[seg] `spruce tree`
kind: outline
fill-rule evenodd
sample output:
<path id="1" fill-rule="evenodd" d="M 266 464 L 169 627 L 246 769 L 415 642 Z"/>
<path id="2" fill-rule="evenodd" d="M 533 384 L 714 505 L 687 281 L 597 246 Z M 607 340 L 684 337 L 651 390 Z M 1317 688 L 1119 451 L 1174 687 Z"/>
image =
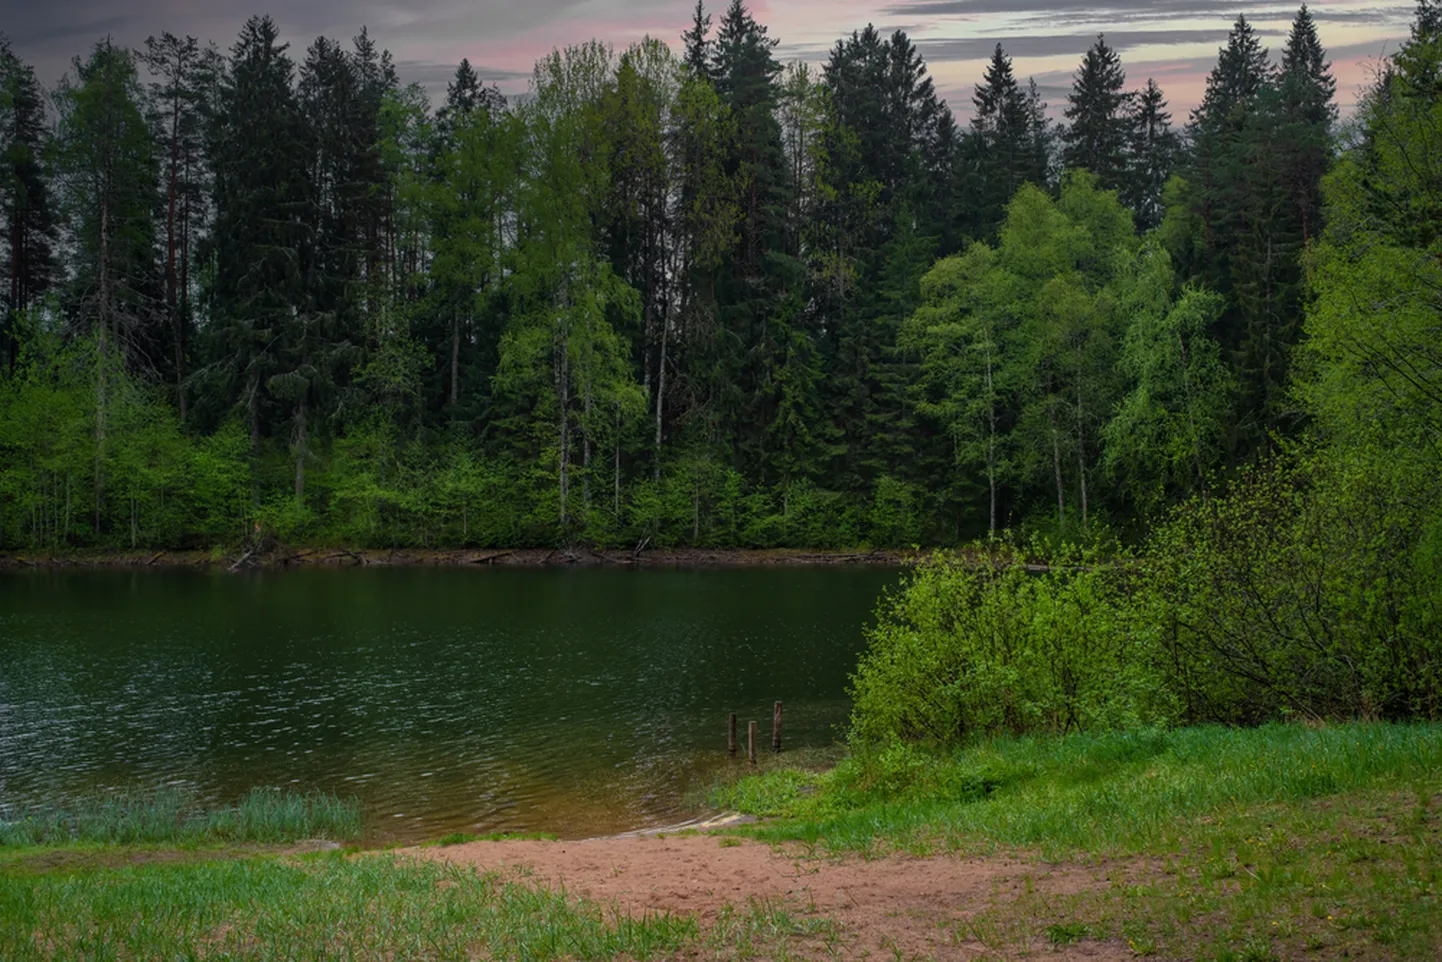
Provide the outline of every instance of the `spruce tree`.
<path id="1" fill-rule="evenodd" d="M 57 96 L 59 119 L 55 153 L 68 229 L 74 252 L 67 306 L 78 330 L 95 344 L 94 492 L 94 532 L 99 535 L 106 512 L 108 439 L 118 368 L 145 369 L 154 367 L 154 324 L 159 300 L 154 215 L 158 207 L 154 148 L 143 112 L 142 96 L 134 54 L 105 40 L 95 45 L 88 59 L 74 61 L 74 75 L 63 80 Z"/>
<path id="2" fill-rule="evenodd" d="M 723 266 L 718 294 L 719 322 L 734 344 L 727 367 L 734 372 L 737 406 L 727 413 L 733 455 L 740 464 L 754 463 L 762 442 L 761 431 L 769 420 L 766 385 L 780 346 L 768 333 L 766 321 L 779 302 L 794 263 L 785 254 L 786 161 L 776 114 L 779 100 L 778 76 L 782 70 L 773 53 L 777 43 L 740 0 L 732 0 L 719 26 L 713 66 L 715 87 L 735 126 L 735 141 L 727 156 L 727 171 L 741 189 L 737 242 Z"/>
<path id="3" fill-rule="evenodd" d="M 452 80 L 448 83 L 445 102 L 437 112 L 437 124 L 443 137 L 449 137 L 474 111 L 483 110 L 494 114 L 504 111 L 506 104 L 504 96 L 493 86 L 484 86 L 467 58 L 463 58 Z"/>
<path id="4" fill-rule="evenodd" d="M 976 86 L 973 98 L 974 110 L 970 134 L 974 144 L 968 152 L 971 159 L 967 189 L 974 237 L 989 236 L 1000 226 L 1007 204 L 1022 184 L 1029 182 L 1046 187 L 1049 145 L 1045 118 L 1038 113 L 1039 99 L 1033 97 L 1034 84 L 1024 88 L 1016 81 L 1011 60 L 997 43 L 980 85 Z"/>
<path id="5" fill-rule="evenodd" d="M 0 363 L 5 371 L 13 371 L 19 349 L 13 331 L 16 315 L 27 311 L 50 287 L 55 276 L 56 220 L 44 160 L 49 140 L 43 94 L 32 68 L 14 56 L 8 41 L 0 34 L 0 217 L 3 221 L 5 287 L 0 308 Z"/>
<path id="6" fill-rule="evenodd" d="M 1063 136 L 1063 163 L 1069 169 L 1087 169 L 1095 174 L 1103 189 L 1116 190 L 1126 182 L 1131 94 L 1124 92 L 1125 76 L 1118 54 L 1099 35 L 1077 70 L 1064 114 L 1070 123 Z"/>
<path id="7" fill-rule="evenodd" d="M 1136 218 L 1138 229 L 1148 231 L 1160 225 L 1164 213 L 1163 190 L 1178 161 L 1181 149 L 1180 139 L 1171 125 L 1171 118 L 1163 92 L 1154 79 L 1149 78 L 1146 85 L 1134 100 L 1130 118 L 1130 132 L 1127 170 L 1120 196 Z"/>
<path id="8" fill-rule="evenodd" d="M 1281 139 L 1285 153 L 1286 177 L 1300 223 L 1302 242 L 1306 244 L 1320 234 L 1322 207 L 1321 181 L 1330 161 L 1332 128 L 1338 116 L 1333 102 L 1336 86 L 1310 14 L 1305 4 L 1298 11 L 1283 53 L 1280 79 Z"/>
<path id="9" fill-rule="evenodd" d="M 294 68 L 275 23 L 269 17 L 252 17 L 244 26 L 232 50 L 209 140 L 209 165 L 214 172 L 213 199 L 215 222 L 211 251 L 214 267 L 211 295 L 212 324 L 208 332 L 207 379 L 217 382 L 200 396 L 218 396 L 240 407 L 250 435 L 252 458 L 258 457 L 262 440 L 276 420 L 276 405 L 268 390 L 268 378 L 277 368 L 271 345 L 290 331 L 305 309 L 305 229 L 311 215 L 304 130 L 293 87 Z M 212 419 L 227 413 L 222 409 L 207 412 Z M 279 417 L 287 418 L 291 412 L 282 406 Z"/>
<path id="10" fill-rule="evenodd" d="M 704 0 L 697 0 L 693 15 L 693 25 L 681 35 L 683 49 L 682 62 L 692 71 L 692 75 L 699 79 L 710 79 L 713 53 L 713 42 L 708 39 L 712 23 L 712 16 L 704 11 Z"/>
<path id="11" fill-rule="evenodd" d="M 102 352 L 116 351 L 131 365 L 153 367 L 153 323 L 158 314 L 155 213 L 158 208 L 155 148 L 145 114 L 135 54 L 106 40 L 96 44 L 87 60 L 75 59 L 72 74 L 63 80 L 57 98 L 59 117 L 55 154 L 69 234 L 75 247 L 68 306 L 86 331 L 97 333 Z"/>

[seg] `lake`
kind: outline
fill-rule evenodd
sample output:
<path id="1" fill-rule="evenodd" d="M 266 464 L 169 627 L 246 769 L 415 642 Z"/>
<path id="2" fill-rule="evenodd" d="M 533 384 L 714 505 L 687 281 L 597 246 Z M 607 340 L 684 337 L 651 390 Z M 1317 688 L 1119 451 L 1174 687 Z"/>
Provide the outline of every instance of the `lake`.
<path id="1" fill-rule="evenodd" d="M 226 802 L 255 786 L 324 790 L 360 798 L 371 842 L 420 840 L 453 831 L 547 831 L 578 838 L 667 823 L 684 816 L 682 798 L 708 785 L 725 757 L 726 713 L 739 713 L 743 756 L 746 720 L 756 719 L 768 750 L 772 702 L 783 700 L 785 749 L 828 745 L 838 739 L 850 708 L 844 691 L 880 594 L 901 579 L 897 568 L 770 567 L 739 569 L 318 569 L 227 574 L 217 571 L 41 571 L 0 575 L 0 803 L 60 802 L 77 793 L 182 786 Z"/>

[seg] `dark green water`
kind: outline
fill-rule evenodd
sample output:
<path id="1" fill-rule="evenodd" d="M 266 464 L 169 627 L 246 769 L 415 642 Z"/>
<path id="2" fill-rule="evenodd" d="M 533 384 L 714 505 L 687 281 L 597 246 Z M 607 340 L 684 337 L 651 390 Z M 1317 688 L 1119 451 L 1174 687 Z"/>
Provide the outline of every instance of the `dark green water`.
<path id="1" fill-rule="evenodd" d="M 40 572 L 0 576 L 0 802 L 55 802 L 73 793 L 179 784 L 224 801 L 258 785 L 328 790 L 361 798 L 373 840 L 413 840 L 452 831 L 547 830 L 577 837 L 663 823 L 680 817 L 683 794 L 704 785 L 725 760 L 725 713 L 758 720 L 768 746 L 772 701 L 784 700 L 786 748 L 829 745 L 847 716 L 845 688 L 878 596 L 900 576 L 893 568 L 768 568 L 688 570 L 474 570 L 452 569 L 315 570 L 233 575 L 214 572 Z"/>

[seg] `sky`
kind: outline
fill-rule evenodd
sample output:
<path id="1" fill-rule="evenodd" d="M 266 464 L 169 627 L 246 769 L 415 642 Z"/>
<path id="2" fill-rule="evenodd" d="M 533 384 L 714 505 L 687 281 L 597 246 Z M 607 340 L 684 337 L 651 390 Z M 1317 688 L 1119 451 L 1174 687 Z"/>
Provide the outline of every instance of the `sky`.
<path id="1" fill-rule="evenodd" d="M 376 42 L 392 52 L 402 82 L 424 84 L 437 100 L 461 58 L 468 58 L 484 79 L 511 95 L 525 92 L 534 60 L 555 48 L 597 38 L 621 48 L 649 34 L 680 50 L 679 35 L 690 23 L 694 0 L 255 0 L 254 5 L 203 0 L 0 0 L 0 30 L 11 38 L 16 54 L 35 65 L 42 81 L 51 85 L 67 71 L 71 59 L 108 35 L 116 43 L 137 46 L 162 31 L 213 41 L 228 50 L 246 16 L 264 12 L 275 19 L 298 61 L 314 37 L 351 38 L 365 25 Z M 939 92 L 963 121 L 970 116 L 972 92 L 997 41 L 1003 43 L 1021 77 L 1033 76 L 1054 109 L 1063 103 L 1078 61 L 1100 31 L 1120 53 L 1132 89 L 1153 76 L 1163 88 L 1179 123 L 1199 101 L 1218 50 L 1237 14 L 1245 14 L 1277 56 L 1296 8 L 1285 3 L 1226 0 L 752 0 L 749 8 L 779 42 L 779 59 L 821 62 L 835 41 L 870 22 L 886 32 L 903 28 L 924 55 Z M 1410 24 L 1414 4 L 1369 0 L 1335 0 L 1310 7 L 1338 81 L 1338 101 L 1344 113 L 1373 74 L 1378 57 L 1394 52 Z M 724 0 L 712 0 L 708 6 L 719 17 Z"/>

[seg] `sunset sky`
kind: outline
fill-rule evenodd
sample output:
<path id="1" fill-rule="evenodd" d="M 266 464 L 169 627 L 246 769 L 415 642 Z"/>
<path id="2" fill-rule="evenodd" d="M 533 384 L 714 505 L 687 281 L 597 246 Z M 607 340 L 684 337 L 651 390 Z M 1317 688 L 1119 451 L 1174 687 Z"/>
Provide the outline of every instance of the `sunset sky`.
<path id="1" fill-rule="evenodd" d="M 274 0 L 247 12 L 244 6 L 192 0 L 49 0 L 3 0 L 0 24 L 20 56 L 35 64 L 46 84 L 60 79 L 72 57 L 108 34 L 118 43 L 139 46 L 147 36 L 165 31 L 211 40 L 228 50 L 248 12 L 268 13 L 276 19 L 298 60 L 315 35 L 349 38 L 363 25 L 394 55 L 402 81 L 423 83 L 436 95 L 464 56 L 505 93 L 524 93 L 534 59 L 553 48 L 597 37 L 621 47 L 649 33 L 679 50 L 679 34 L 689 23 L 693 0 L 408 0 Z M 970 115 L 971 92 L 996 41 L 1002 42 L 1022 76 L 1034 76 L 1054 108 L 1062 101 L 1079 58 L 1100 31 L 1120 51 L 1132 88 L 1154 76 L 1163 86 L 1179 123 L 1200 98 L 1206 76 L 1234 18 L 1244 12 L 1278 53 L 1296 7 L 1278 4 L 1204 0 L 758 0 L 750 8 L 780 42 L 780 59 L 822 60 L 836 39 L 870 22 L 885 30 L 905 29 L 922 50 L 938 88 L 963 121 Z M 1412 4 L 1345 0 L 1311 7 L 1338 78 L 1338 99 L 1345 112 L 1381 54 L 1393 52 L 1411 20 Z M 721 1 L 707 7 L 720 18 Z"/>

